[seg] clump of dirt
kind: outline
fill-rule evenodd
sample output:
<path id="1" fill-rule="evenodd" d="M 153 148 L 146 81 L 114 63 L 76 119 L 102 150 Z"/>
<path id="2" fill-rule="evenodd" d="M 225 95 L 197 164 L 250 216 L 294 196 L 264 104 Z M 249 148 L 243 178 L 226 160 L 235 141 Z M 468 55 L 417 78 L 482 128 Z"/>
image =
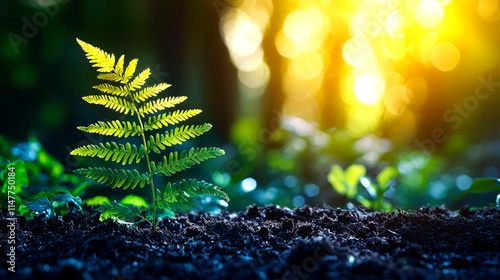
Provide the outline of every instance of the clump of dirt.
<path id="1" fill-rule="evenodd" d="M 12 273 L 5 268 L 0 273 L 1 279 L 236 279 L 500 279 L 500 209 L 486 208 L 475 211 L 465 208 L 456 213 L 442 207 L 425 207 L 410 213 L 364 213 L 331 208 L 327 206 L 316 208 L 306 206 L 293 210 L 269 205 L 264 207 L 250 206 L 246 212 L 234 213 L 223 212 L 219 215 L 192 212 L 163 220 L 156 231 L 145 227 L 132 227 L 111 221 L 99 222 L 97 213 L 90 208 L 85 209 L 85 214 L 75 212 L 55 219 L 36 218 L 28 221 L 17 216 L 16 233 L 16 272 Z M 6 264 L 9 245 L 7 241 L 8 227 L 7 212 L 4 208 L 0 219 L 2 263 Z"/>

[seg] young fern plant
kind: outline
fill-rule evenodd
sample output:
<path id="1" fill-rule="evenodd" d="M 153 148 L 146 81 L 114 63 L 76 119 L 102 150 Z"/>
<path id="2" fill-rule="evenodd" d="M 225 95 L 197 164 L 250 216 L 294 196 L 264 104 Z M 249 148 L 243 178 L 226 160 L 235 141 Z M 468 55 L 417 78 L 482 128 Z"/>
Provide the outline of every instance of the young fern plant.
<path id="1" fill-rule="evenodd" d="M 107 136 L 124 137 L 138 136 L 142 138 L 142 144 L 138 146 L 129 143 L 121 144 L 111 142 L 87 145 L 73 150 L 70 154 L 78 156 L 98 157 L 124 165 L 145 161 L 148 172 L 141 174 L 135 169 L 115 169 L 103 167 L 92 167 L 77 169 L 75 172 L 115 188 L 130 188 L 150 186 L 153 205 L 152 227 L 156 227 L 156 213 L 157 207 L 167 210 L 171 209 L 168 202 L 187 201 L 194 196 L 203 195 L 215 195 L 229 201 L 227 194 L 219 187 L 206 182 L 193 179 L 183 180 L 178 183 L 167 183 L 163 190 L 155 189 L 154 180 L 155 175 L 171 176 L 205 160 L 219 156 L 224 155 L 224 150 L 215 147 L 205 148 L 192 148 L 187 150 L 171 152 L 159 162 L 150 161 L 150 156 L 152 152 L 160 154 L 170 146 L 181 144 L 189 139 L 202 135 L 213 127 L 208 123 L 201 125 L 185 125 L 159 133 L 151 135 L 152 131 L 177 124 L 201 113 L 200 109 L 180 110 L 164 113 L 165 108 L 171 108 L 188 98 L 184 96 L 159 98 L 155 100 L 150 100 L 169 87 L 169 84 L 162 83 L 149 87 L 143 87 L 150 74 L 150 68 L 146 69 L 134 77 L 138 59 L 132 59 L 124 69 L 124 54 L 120 57 L 116 63 L 114 54 L 109 54 L 96 47 L 77 39 L 93 67 L 97 68 L 98 74 L 97 78 L 114 83 L 104 83 L 92 87 L 102 92 L 98 95 L 91 95 L 83 97 L 86 102 L 103 106 L 136 118 L 129 121 L 115 120 L 106 122 L 102 121 L 78 129 L 90 133 L 96 133 Z M 137 208 L 127 209 L 112 203 L 104 208 L 109 213 L 115 213 L 122 217 L 141 216 Z"/>

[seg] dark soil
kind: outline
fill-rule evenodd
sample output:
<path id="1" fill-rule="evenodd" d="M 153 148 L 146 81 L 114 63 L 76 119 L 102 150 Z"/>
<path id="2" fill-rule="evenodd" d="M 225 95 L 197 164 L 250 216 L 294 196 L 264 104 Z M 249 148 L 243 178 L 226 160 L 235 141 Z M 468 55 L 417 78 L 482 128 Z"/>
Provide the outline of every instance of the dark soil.
<path id="1" fill-rule="evenodd" d="M 1 258 L 4 268 L 0 272 L 0 279 L 127 279 L 346 279 L 500 279 L 500 210 L 492 208 L 470 211 L 467 207 L 456 213 L 440 207 L 426 207 L 412 213 L 365 213 L 335 209 L 328 207 L 316 208 L 304 207 L 294 210 L 272 206 L 260 207 L 252 206 L 245 212 L 233 214 L 225 213 L 215 216 L 209 214 L 191 213 L 164 220 L 156 231 L 143 227 L 130 227 L 110 221 L 100 222 L 97 215 L 74 213 L 52 220 L 38 218 L 27 221 L 21 217 L 17 218 L 16 273 L 9 272 L 6 265 L 8 224 L 3 210 L 0 220 L 2 253 Z"/>

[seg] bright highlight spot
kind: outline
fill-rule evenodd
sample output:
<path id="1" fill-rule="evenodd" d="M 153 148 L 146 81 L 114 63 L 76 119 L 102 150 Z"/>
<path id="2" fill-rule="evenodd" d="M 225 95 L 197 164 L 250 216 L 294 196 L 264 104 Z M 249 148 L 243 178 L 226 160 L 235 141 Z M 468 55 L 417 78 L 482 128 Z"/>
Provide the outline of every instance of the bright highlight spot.
<path id="1" fill-rule="evenodd" d="M 343 57 L 347 63 L 353 66 L 361 68 L 373 65 L 374 61 L 374 58 L 371 46 L 365 41 L 361 39 L 356 38 L 352 38 L 346 42 L 343 48 Z"/>
<path id="2" fill-rule="evenodd" d="M 244 19 L 228 20 L 223 26 L 224 36 L 227 45 L 230 50 L 240 55 L 249 55 L 255 52 L 260 45 L 262 40 L 262 33 L 258 26 L 253 22 L 249 20 Z"/>
<path id="3" fill-rule="evenodd" d="M 458 63 L 460 59 L 460 53 L 458 49 L 453 45 L 449 43 L 440 43 L 433 50 L 431 59 L 434 66 L 438 69 L 442 71 L 449 71 L 453 69 Z"/>
<path id="4" fill-rule="evenodd" d="M 385 90 L 385 86 L 384 82 L 380 77 L 375 75 L 371 73 L 365 73 L 358 77 L 356 80 L 354 89 L 355 95 L 358 99 L 360 101 L 365 104 L 369 105 L 373 105 L 379 102 L 383 96 Z"/>
<path id="5" fill-rule="evenodd" d="M 245 179 L 241 182 L 241 187 L 243 192 L 247 193 L 252 191 L 256 189 L 257 185 L 257 184 L 256 180 L 250 177 L 249 177 Z"/>
<path id="6" fill-rule="evenodd" d="M 284 23 L 283 30 L 286 35 L 290 39 L 295 42 L 303 42 L 310 37 L 313 30 L 313 21 L 310 16 L 306 13 L 301 11 L 297 11 L 288 15 Z"/>
<path id="7" fill-rule="evenodd" d="M 403 18 L 399 11 L 395 11 L 388 16 L 386 23 L 386 29 L 389 35 L 394 38 L 399 39 L 403 38 L 404 37 L 403 28 L 404 30 Z"/>
<path id="8" fill-rule="evenodd" d="M 426 28 L 433 28 L 438 26 L 442 22 L 444 15 L 444 10 L 440 4 L 435 0 L 425 0 L 420 3 L 417 9 L 417 19 L 420 25 Z"/>

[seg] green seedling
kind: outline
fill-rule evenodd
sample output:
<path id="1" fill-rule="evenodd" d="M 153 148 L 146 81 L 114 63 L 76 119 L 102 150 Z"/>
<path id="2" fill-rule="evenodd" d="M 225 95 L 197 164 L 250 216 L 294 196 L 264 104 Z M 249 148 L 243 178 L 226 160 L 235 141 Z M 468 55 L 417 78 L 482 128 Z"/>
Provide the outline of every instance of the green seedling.
<path id="1" fill-rule="evenodd" d="M 39 193 L 32 198 L 33 200 L 24 204 L 19 207 L 19 213 L 29 219 L 35 216 L 43 215 L 54 218 L 58 214 L 62 215 L 70 212 L 70 205 L 75 206 L 82 212 L 82 202 L 79 197 L 75 197 L 68 193 L 58 193 L 58 191 L 53 192 L 43 193 Z"/>
<path id="2" fill-rule="evenodd" d="M 168 211 L 172 208 L 169 204 L 201 195 L 217 195 L 229 201 L 227 194 L 218 187 L 207 182 L 190 179 L 175 183 L 168 182 L 162 190 L 154 188 L 154 176 L 170 176 L 208 159 L 224 155 L 224 150 L 215 147 L 191 149 L 171 152 L 158 163 L 149 159 L 153 152 L 158 154 L 172 146 L 182 144 L 187 140 L 201 135 L 211 129 L 211 124 L 195 125 L 186 125 L 168 130 L 164 133 L 151 134 L 152 131 L 178 124 L 202 112 L 198 109 L 180 110 L 164 113 L 165 109 L 174 107 L 188 98 L 184 96 L 159 98 L 155 100 L 150 100 L 169 87 L 169 84 L 162 83 L 149 87 L 143 87 L 150 74 L 150 68 L 146 69 L 134 77 L 138 59 L 131 60 L 125 69 L 123 54 L 116 63 L 114 54 L 109 54 L 96 47 L 77 39 L 77 41 L 85 52 L 87 57 L 99 73 L 97 78 L 108 82 L 92 87 L 102 93 L 83 97 L 86 102 L 103 106 L 129 116 L 135 117 L 135 121 L 127 120 L 100 121 L 85 127 L 77 127 L 82 131 L 104 135 L 127 138 L 133 136 L 139 137 L 142 142 L 139 146 L 130 143 L 120 144 L 109 142 L 83 146 L 72 151 L 71 155 L 97 157 L 124 165 L 143 162 L 148 171 L 142 174 L 135 169 L 115 169 L 103 167 L 93 167 L 77 169 L 76 173 L 85 175 L 88 179 L 94 179 L 113 188 L 130 188 L 150 186 L 153 204 L 152 227 L 156 227 L 157 207 Z M 140 212 L 140 208 L 131 210 L 116 203 L 102 204 L 108 214 L 120 218 L 129 218 Z"/>
<path id="3" fill-rule="evenodd" d="M 393 167 L 386 167 L 376 176 L 376 182 L 373 182 L 370 178 L 366 176 L 366 169 L 363 165 L 355 164 L 350 166 L 344 171 L 340 165 L 333 165 L 328 175 L 328 180 L 336 192 L 350 199 L 355 199 L 363 205 L 378 211 L 387 210 L 391 210 L 392 208 L 391 204 L 384 199 L 384 195 L 387 190 L 389 190 L 391 182 L 394 180 L 399 173 L 397 169 Z M 360 183 L 366 190 L 370 197 L 370 200 L 364 196 L 357 190 Z"/>

